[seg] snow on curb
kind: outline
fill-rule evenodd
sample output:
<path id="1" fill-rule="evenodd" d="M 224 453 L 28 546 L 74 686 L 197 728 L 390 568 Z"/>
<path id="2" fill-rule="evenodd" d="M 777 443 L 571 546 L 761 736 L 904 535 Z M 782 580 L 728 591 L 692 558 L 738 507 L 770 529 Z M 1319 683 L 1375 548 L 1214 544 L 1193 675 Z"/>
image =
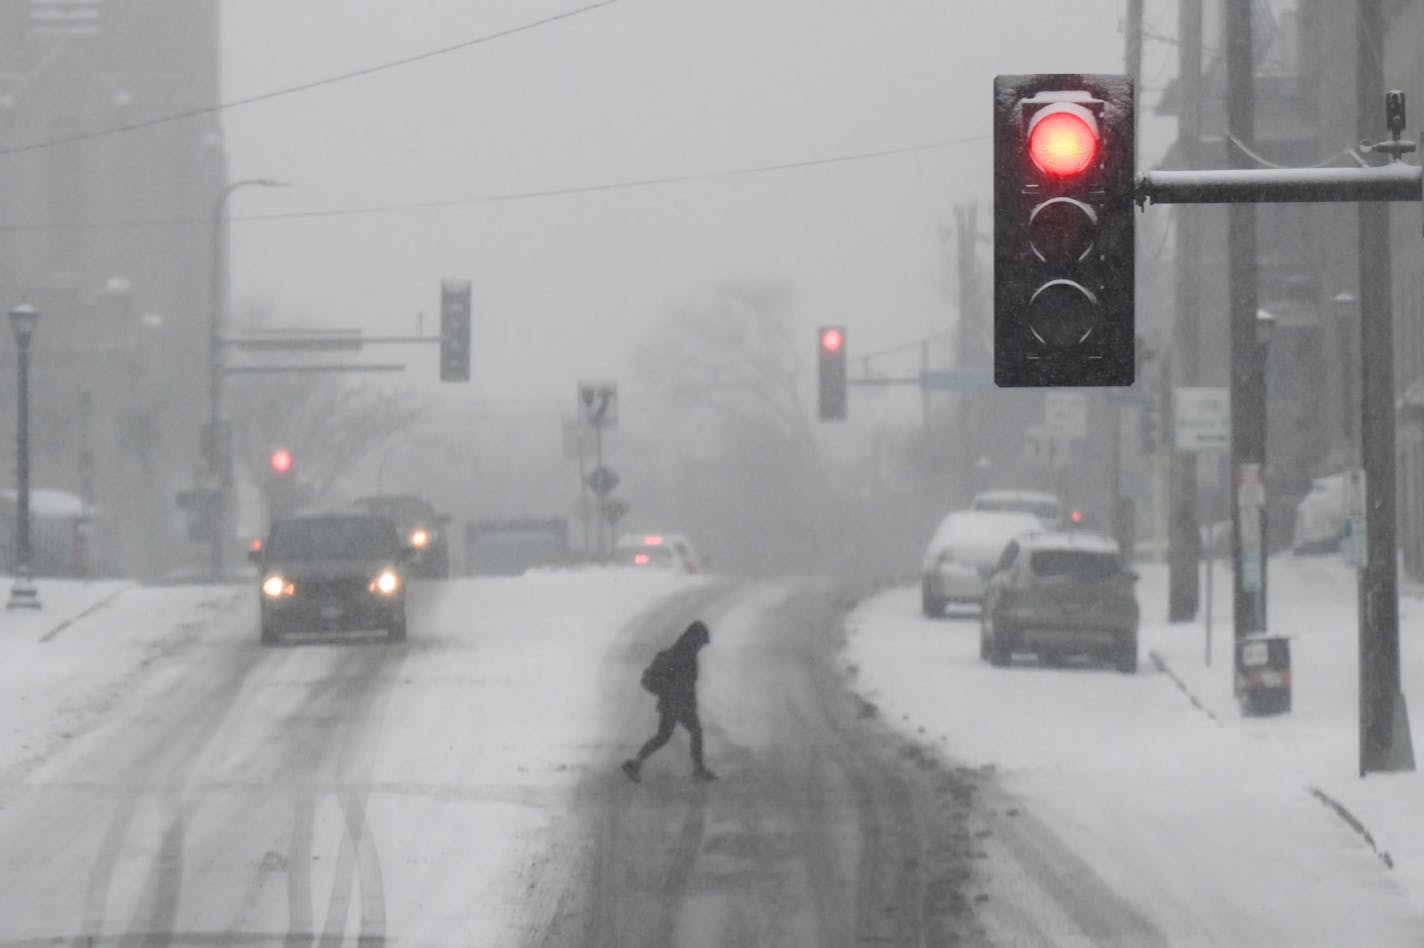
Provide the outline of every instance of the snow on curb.
<path id="1" fill-rule="evenodd" d="M 1317 786 L 1311 785 L 1305 789 L 1329 808 L 1364 841 L 1386 867 L 1394 870 L 1394 862 L 1389 852 L 1378 846 L 1373 835 L 1360 819 L 1342 803 Z M 1163 657 L 1157 651 L 1150 651 L 1149 657 L 1158 670 L 1167 675 L 1190 701 L 1195 706 L 1219 725 L 1226 725 L 1188 686 L 1172 669 Z"/>
<path id="2" fill-rule="evenodd" d="M 103 608 L 133 587 L 133 584 L 125 584 L 109 593 L 71 617 L 62 621 L 39 639 L 39 643 L 48 643 L 66 629 Z"/>
<path id="3" fill-rule="evenodd" d="M 1394 869 L 1394 861 L 1388 851 L 1382 849 L 1377 845 L 1373 836 L 1360 820 L 1343 804 L 1316 786 L 1308 786 L 1308 791 L 1332 810 L 1364 840 L 1384 865 L 1390 869 Z"/>

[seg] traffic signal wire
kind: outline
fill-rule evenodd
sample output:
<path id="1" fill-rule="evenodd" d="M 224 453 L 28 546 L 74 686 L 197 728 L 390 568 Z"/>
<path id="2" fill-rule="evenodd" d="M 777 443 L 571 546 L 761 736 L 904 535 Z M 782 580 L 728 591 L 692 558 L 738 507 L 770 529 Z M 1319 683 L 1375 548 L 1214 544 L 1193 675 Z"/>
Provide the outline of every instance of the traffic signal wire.
<path id="1" fill-rule="evenodd" d="M 224 216 L 228 222 L 272 221 L 329 218 L 502 203 L 682 184 L 865 161 L 974 144 L 990 140 L 987 134 L 911 145 L 715 171 L 659 176 L 593 184 L 447 199 L 315 210 Z M 183 226 L 213 223 L 211 216 L 181 218 L 121 221 L 71 225 L 0 225 L 0 232 L 48 231 Z"/>
<path id="2" fill-rule="evenodd" d="M 598 0 L 592 3 L 509 28 L 415 54 L 330 76 L 212 105 L 183 110 L 137 121 L 59 136 L 45 140 L 0 148 L 0 156 L 19 154 L 124 133 L 203 116 L 296 94 L 432 59 L 545 26 L 614 4 L 620 0 Z"/>

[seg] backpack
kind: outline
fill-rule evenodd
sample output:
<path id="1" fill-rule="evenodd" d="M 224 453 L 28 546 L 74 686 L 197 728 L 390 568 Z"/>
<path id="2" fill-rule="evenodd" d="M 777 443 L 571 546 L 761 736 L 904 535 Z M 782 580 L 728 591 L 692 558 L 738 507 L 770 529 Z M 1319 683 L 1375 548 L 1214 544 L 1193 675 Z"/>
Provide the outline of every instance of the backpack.
<path id="1" fill-rule="evenodd" d="M 667 688 L 673 673 L 672 667 L 674 659 L 670 649 L 666 649 L 657 653 L 653 659 L 642 673 L 640 681 L 643 688 L 651 693 L 660 697 Z"/>

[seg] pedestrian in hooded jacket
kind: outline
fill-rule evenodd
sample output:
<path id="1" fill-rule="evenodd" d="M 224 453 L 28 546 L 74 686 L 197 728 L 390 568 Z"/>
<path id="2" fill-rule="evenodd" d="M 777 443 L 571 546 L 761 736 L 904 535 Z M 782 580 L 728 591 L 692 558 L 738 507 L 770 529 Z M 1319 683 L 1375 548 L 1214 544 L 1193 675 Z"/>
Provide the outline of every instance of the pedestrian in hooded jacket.
<path id="1" fill-rule="evenodd" d="M 660 652 L 644 672 L 642 682 L 645 688 L 658 696 L 657 709 L 660 717 L 657 732 L 644 744 L 635 757 L 624 762 L 621 769 L 634 782 L 641 780 L 641 764 L 669 740 L 677 725 L 681 724 L 689 733 L 694 776 L 702 780 L 715 780 L 717 775 L 706 767 L 703 755 L 702 732 L 697 710 L 696 683 L 698 675 L 698 652 L 710 642 L 709 629 L 700 621 L 693 621 L 671 647 Z"/>

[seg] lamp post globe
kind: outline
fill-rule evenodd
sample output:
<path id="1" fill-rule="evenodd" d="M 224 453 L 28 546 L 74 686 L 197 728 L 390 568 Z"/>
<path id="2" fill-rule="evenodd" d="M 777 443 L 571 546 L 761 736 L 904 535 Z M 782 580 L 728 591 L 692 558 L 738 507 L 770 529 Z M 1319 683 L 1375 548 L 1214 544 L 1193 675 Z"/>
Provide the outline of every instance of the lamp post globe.
<path id="1" fill-rule="evenodd" d="M 9 313 L 17 347 L 18 362 L 16 515 L 14 553 L 14 580 L 6 609 L 38 609 L 41 605 L 32 581 L 32 569 L 30 549 L 29 424 L 29 358 L 30 344 L 38 322 L 39 311 L 28 302 L 13 306 Z"/>

